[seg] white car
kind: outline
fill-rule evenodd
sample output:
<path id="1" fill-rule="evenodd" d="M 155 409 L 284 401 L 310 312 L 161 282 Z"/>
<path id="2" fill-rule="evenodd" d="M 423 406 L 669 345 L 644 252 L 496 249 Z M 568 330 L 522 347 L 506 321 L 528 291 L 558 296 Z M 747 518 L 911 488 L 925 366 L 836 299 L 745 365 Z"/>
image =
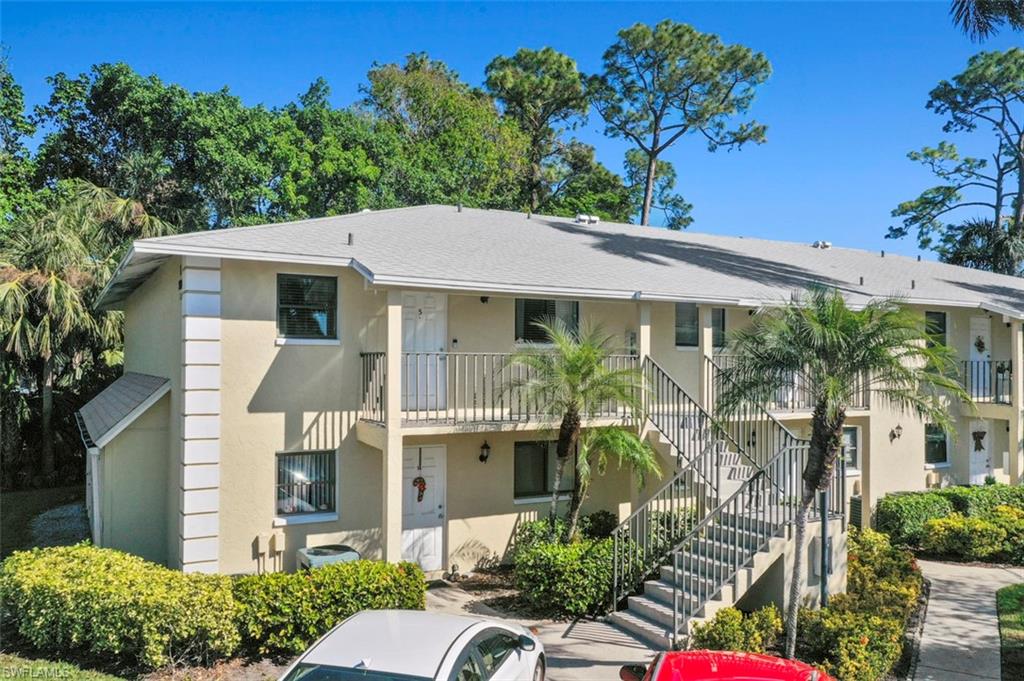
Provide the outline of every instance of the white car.
<path id="1" fill-rule="evenodd" d="M 521 626 L 479 618 L 404 610 L 367 610 L 353 615 L 328 632 L 292 664 L 280 681 L 543 681 L 545 673 L 545 659 L 542 643 Z"/>

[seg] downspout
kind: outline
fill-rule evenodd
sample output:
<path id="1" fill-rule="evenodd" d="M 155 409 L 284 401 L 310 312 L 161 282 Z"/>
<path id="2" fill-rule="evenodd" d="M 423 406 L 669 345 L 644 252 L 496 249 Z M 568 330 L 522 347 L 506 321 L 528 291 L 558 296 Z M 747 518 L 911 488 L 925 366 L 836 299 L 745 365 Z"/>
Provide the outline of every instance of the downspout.
<path id="1" fill-rule="evenodd" d="M 95 444 L 88 432 L 80 413 L 76 412 L 75 417 L 81 438 L 87 454 L 87 474 L 86 507 L 92 541 L 95 546 L 102 546 L 102 517 L 100 502 L 100 456 L 103 448 Z"/>

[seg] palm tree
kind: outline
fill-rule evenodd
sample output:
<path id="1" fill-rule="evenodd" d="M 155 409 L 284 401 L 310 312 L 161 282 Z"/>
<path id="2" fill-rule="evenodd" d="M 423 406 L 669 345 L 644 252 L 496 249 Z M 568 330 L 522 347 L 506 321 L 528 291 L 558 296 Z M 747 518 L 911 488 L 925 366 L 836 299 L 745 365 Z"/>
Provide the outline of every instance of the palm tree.
<path id="1" fill-rule="evenodd" d="M 619 469 L 627 465 L 636 478 L 640 489 L 645 485 L 647 476 L 652 475 L 660 479 L 662 473 L 657 454 L 646 441 L 642 440 L 634 431 L 612 426 L 605 426 L 586 430 L 580 435 L 576 468 L 576 485 L 578 489 L 578 503 L 571 506 L 567 523 L 567 538 L 572 541 L 578 527 L 580 508 L 588 496 L 594 474 L 604 476 L 611 459 L 615 460 Z"/>
<path id="2" fill-rule="evenodd" d="M 120 336 L 120 314 L 95 311 L 91 303 L 113 270 L 119 252 L 131 237 L 163 234 L 171 231 L 168 225 L 148 215 L 138 202 L 120 198 L 108 190 L 77 180 L 66 187 L 66 194 L 53 208 L 37 216 L 22 216 L 6 230 L 0 253 L 0 339 L 2 350 L 32 368 L 41 406 L 40 473 L 50 477 L 55 471 L 53 413 L 54 380 L 60 365 L 78 366 L 90 349 L 108 350 L 118 344 Z"/>
<path id="3" fill-rule="evenodd" d="M 953 0 L 950 11 L 956 25 L 973 40 L 978 41 L 983 40 L 997 33 L 1000 26 L 1007 24 L 1014 30 L 1024 30 L 1024 0 Z"/>
<path id="4" fill-rule="evenodd" d="M 607 360 L 613 354 L 612 337 L 599 326 L 584 322 L 578 330 L 570 329 L 562 319 L 550 319 L 532 322 L 546 334 L 547 343 L 529 343 L 512 355 L 511 365 L 523 367 L 522 377 L 511 380 L 508 389 L 519 391 L 525 401 L 537 405 L 537 412 L 558 422 L 555 475 L 550 510 L 551 525 L 554 530 L 557 513 L 557 501 L 566 463 L 576 451 L 580 440 L 583 417 L 612 402 L 618 403 L 636 415 L 641 411 L 641 396 L 645 387 L 642 373 L 636 368 L 611 368 Z M 568 537 L 575 533 L 575 523 L 582 503 L 580 476 L 576 476 L 570 503 Z"/>
<path id="5" fill-rule="evenodd" d="M 802 473 L 802 493 L 795 521 L 795 545 L 803 547 L 808 511 L 818 492 L 828 488 L 840 450 L 847 409 L 859 391 L 866 387 L 879 401 L 901 412 L 910 412 L 949 431 L 954 425 L 942 401 L 943 395 L 952 395 L 970 405 L 970 399 L 956 378 L 955 352 L 930 338 L 922 317 L 891 298 L 872 302 L 860 310 L 851 310 L 838 290 L 817 286 L 780 307 L 759 309 L 748 328 L 737 331 L 730 340 L 731 351 L 736 355 L 735 365 L 723 370 L 722 388 L 716 408 L 720 419 L 727 420 L 743 403 L 768 401 L 778 390 L 793 385 L 794 375 L 813 400 L 810 442 L 806 465 Z M 787 618 L 786 655 L 794 655 L 803 551 L 796 552 L 791 580 Z"/>

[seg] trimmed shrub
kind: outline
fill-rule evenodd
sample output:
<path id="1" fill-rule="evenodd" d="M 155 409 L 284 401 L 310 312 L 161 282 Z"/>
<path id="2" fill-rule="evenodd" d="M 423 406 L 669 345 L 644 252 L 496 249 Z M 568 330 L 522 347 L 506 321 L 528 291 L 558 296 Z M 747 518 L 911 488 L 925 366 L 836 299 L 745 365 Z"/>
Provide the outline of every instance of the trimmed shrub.
<path id="1" fill-rule="evenodd" d="M 1004 505 L 1024 509 L 1024 486 L 1013 486 L 999 483 L 990 485 L 968 487 L 964 486 L 948 487 L 935 492 L 950 501 L 954 510 L 968 517 L 989 517 L 997 506 Z"/>
<path id="2" fill-rule="evenodd" d="M 580 530 L 583 535 L 590 539 L 601 539 L 609 537 L 619 524 L 619 520 L 617 516 L 609 511 L 603 510 L 599 510 L 585 516 L 580 520 Z"/>
<path id="3" fill-rule="evenodd" d="M 612 539 L 583 540 L 567 544 L 556 542 L 536 542 L 517 549 L 515 556 L 515 582 L 524 599 L 533 607 L 552 616 L 574 617 L 598 612 L 607 607 L 612 576 Z"/>
<path id="4" fill-rule="evenodd" d="M 799 614 L 797 656 L 801 660 L 811 660 L 841 681 L 874 681 L 884 678 L 900 658 L 902 651 L 903 622 L 896 619 L 865 613 L 834 610 L 830 607 L 819 611 L 803 610 Z"/>
<path id="5" fill-rule="evenodd" d="M 851 530 L 847 562 L 847 593 L 833 596 L 829 606 L 833 610 L 870 613 L 891 617 L 903 621 L 911 611 L 919 598 L 923 584 L 923 579 L 914 557 L 909 551 L 894 548 L 886 535 L 868 529 L 861 531 Z"/>
<path id="6" fill-rule="evenodd" d="M 948 498 L 937 492 L 925 492 L 923 493 L 901 493 L 887 495 L 878 502 L 875 514 L 875 523 L 878 530 L 888 534 L 893 543 L 913 546 L 918 546 L 921 540 L 925 522 L 931 519 L 946 517 L 954 511 L 954 507 Z"/>
<path id="7" fill-rule="evenodd" d="M 234 619 L 236 609 L 228 576 L 184 574 L 128 554 L 83 543 L 68 547 L 55 547 L 14 553 L 0 565 L 0 601 L 5 614 L 18 633 L 39 650 L 61 657 L 76 655 L 96 656 L 129 668 L 157 668 L 172 662 L 204 662 L 234 653 L 240 640 Z"/>
<path id="8" fill-rule="evenodd" d="M 994 557 L 1003 550 L 1006 532 L 993 522 L 982 518 L 968 517 L 956 513 L 946 518 L 931 519 L 925 523 L 921 548 L 925 551 L 940 555 L 951 556 L 971 560 L 984 560 Z"/>
<path id="9" fill-rule="evenodd" d="M 238 623 L 246 648 L 261 655 L 290 655 L 299 653 L 342 620 L 363 609 L 424 609 L 426 584 L 422 570 L 414 563 L 391 564 L 377 561 L 360 560 L 320 567 L 309 571 L 243 576 L 235 580 L 234 595 L 238 605 Z"/>
<path id="10" fill-rule="evenodd" d="M 703 624 L 696 624 L 689 640 L 689 648 L 694 649 L 702 649 L 762 653 L 775 644 L 784 629 L 781 616 L 775 605 L 770 605 L 746 615 L 734 608 L 728 607 L 718 611 L 713 619 Z"/>
<path id="11" fill-rule="evenodd" d="M 1002 505 L 994 508 L 991 517 L 991 522 L 1004 531 L 1006 536 L 1000 557 L 1004 560 L 1017 564 L 1024 564 L 1024 510 L 1011 506 Z"/>

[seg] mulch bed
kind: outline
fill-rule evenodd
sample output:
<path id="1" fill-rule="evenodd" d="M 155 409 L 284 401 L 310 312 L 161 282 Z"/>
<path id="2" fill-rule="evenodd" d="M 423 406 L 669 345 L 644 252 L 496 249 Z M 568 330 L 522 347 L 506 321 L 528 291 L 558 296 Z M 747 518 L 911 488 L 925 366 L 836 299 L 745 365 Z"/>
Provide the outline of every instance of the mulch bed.
<path id="1" fill-rule="evenodd" d="M 534 607 L 523 598 L 514 583 L 513 567 L 505 565 L 487 568 L 481 568 L 451 584 L 471 594 L 483 604 L 513 619 L 550 619 L 550 614 Z"/>

